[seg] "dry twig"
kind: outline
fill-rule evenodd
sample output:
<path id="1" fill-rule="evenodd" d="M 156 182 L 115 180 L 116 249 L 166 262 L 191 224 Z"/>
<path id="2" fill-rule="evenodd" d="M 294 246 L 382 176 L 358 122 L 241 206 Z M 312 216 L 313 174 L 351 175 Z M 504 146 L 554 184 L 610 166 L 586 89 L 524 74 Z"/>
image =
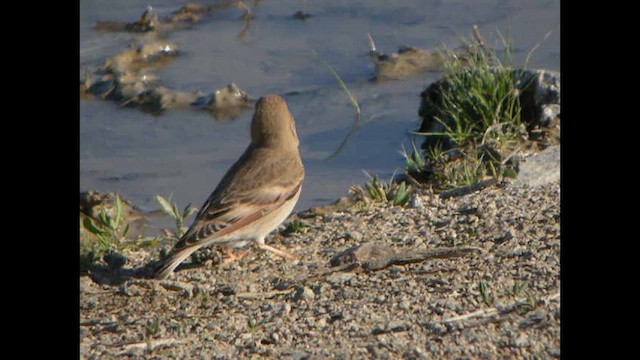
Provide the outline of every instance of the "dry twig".
<path id="1" fill-rule="evenodd" d="M 497 184 L 498 180 L 497 178 L 491 178 L 486 180 L 480 181 L 474 184 L 460 187 L 451 190 L 445 191 L 440 194 L 440 198 L 445 199 L 452 197 L 457 197 L 466 195 L 483 189 L 490 186 Z"/>

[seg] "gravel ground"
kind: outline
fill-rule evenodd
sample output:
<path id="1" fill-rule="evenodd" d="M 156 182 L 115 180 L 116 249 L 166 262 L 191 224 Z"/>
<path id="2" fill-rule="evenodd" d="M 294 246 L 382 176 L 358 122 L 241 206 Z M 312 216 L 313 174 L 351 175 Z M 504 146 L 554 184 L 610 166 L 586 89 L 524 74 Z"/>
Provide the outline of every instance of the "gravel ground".
<path id="1" fill-rule="evenodd" d="M 193 266 L 186 265 L 166 281 L 147 280 L 139 276 L 144 265 L 157 258 L 159 248 L 127 253 L 128 261 L 124 268 L 114 271 L 98 268 L 80 278 L 80 355 L 84 359 L 135 358 L 213 358 L 217 359 L 256 358 L 312 359 L 333 358 L 428 359 L 560 358 L 560 185 L 555 182 L 535 187 L 508 184 L 459 197 L 444 199 L 425 191 L 415 196 L 407 208 L 376 205 L 347 209 L 340 206 L 313 209 L 293 215 L 288 221 L 298 220 L 310 225 L 299 232 L 285 236 L 280 233 L 267 238 L 269 244 L 292 251 L 301 259 L 293 263 L 252 247 L 243 258 L 229 264 L 221 264 L 219 250 L 204 250 L 209 259 Z M 386 264 L 390 250 L 405 257 L 443 248 L 453 248 L 449 257 L 423 260 L 407 264 Z M 369 244 L 340 258 L 338 267 L 332 267 L 331 259 L 361 244 Z M 367 254 L 363 249 L 378 249 Z M 377 260 L 382 266 L 371 266 Z"/>

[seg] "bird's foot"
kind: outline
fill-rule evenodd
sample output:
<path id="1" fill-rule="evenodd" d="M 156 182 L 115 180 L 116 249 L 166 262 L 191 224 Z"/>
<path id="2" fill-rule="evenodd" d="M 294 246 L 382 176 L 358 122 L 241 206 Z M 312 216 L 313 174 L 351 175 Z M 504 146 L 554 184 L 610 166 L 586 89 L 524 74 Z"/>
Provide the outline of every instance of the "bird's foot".
<path id="1" fill-rule="evenodd" d="M 281 257 L 288 258 L 286 259 L 293 260 L 297 260 L 298 258 L 292 254 L 286 251 L 275 248 L 264 243 L 258 242 L 257 241 L 257 246 L 262 249 L 269 251 Z"/>
<path id="2" fill-rule="evenodd" d="M 231 247 L 226 247 L 224 251 L 224 254 L 222 259 L 222 263 L 224 264 L 228 264 L 240 259 L 244 257 L 247 253 L 247 251 L 237 251 L 237 253 L 234 253 L 234 249 Z"/>

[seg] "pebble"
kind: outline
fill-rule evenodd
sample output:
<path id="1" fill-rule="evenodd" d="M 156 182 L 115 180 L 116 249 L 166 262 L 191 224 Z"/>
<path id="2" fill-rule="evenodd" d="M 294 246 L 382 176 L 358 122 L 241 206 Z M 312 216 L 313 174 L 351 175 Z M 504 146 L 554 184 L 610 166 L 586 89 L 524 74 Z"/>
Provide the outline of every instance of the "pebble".
<path id="1" fill-rule="evenodd" d="M 414 194 L 410 200 L 409 205 L 410 208 L 416 209 L 420 209 L 424 208 L 424 202 L 422 199 L 422 197 L 417 194 Z"/>
<path id="2" fill-rule="evenodd" d="M 307 287 L 296 287 L 296 292 L 294 296 L 294 300 L 298 301 L 303 300 L 307 301 L 312 300 L 316 297 L 315 296 L 314 291 Z"/>
<path id="3" fill-rule="evenodd" d="M 80 291 L 81 292 L 85 292 L 89 290 L 93 281 L 89 276 L 81 276 L 79 281 Z"/>
<path id="4" fill-rule="evenodd" d="M 521 334 L 515 341 L 514 344 L 518 347 L 522 347 L 528 344 L 528 339 L 526 335 L 525 334 Z"/>
<path id="5" fill-rule="evenodd" d="M 331 275 L 331 276 L 327 278 L 327 281 L 333 285 L 341 285 L 349 282 L 355 277 L 355 273 L 336 273 Z"/>
<path id="6" fill-rule="evenodd" d="M 348 237 L 356 242 L 361 242 L 363 238 L 363 234 L 359 232 L 355 231 L 353 231 L 348 233 Z"/>
<path id="7" fill-rule="evenodd" d="M 287 317 L 290 313 L 292 308 L 290 303 L 288 302 L 287 302 L 283 304 L 279 312 L 279 316 L 282 317 Z"/>

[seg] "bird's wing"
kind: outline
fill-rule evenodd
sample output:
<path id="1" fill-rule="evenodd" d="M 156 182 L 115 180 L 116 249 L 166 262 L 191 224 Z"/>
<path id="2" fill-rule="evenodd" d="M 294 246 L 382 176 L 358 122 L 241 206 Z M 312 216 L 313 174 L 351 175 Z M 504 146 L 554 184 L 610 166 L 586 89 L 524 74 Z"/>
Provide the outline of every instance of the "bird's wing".
<path id="1" fill-rule="evenodd" d="M 275 160 L 277 157 L 259 156 L 263 161 L 257 162 L 249 160 L 242 161 L 246 154 L 229 170 L 216 189 L 202 207 L 193 223 L 187 232 L 175 246 L 173 251 L 177 251 L 204 241 L 210 241 L 212 236 L 222 237 L 251 224 L 279 208 L 286 202 L 300 192 L 304 175 L 304 171 L 298 158 L 294 157 Z M 256 155 L 257 151 L 249 152 L 249 156 Z M 235 166 L 240 163 L 245 163 L 242 167 Z M 265 178 L 265 173 L 271 174 Z"/>

